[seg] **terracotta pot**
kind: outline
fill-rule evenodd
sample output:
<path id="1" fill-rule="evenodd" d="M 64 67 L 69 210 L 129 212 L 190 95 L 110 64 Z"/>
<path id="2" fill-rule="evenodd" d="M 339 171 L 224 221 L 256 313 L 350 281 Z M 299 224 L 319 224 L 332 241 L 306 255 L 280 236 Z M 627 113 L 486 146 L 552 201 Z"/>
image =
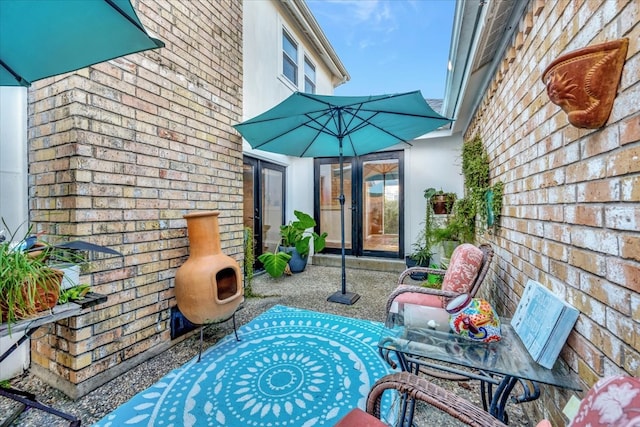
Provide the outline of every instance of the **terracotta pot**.
<path id="1" fill-rule="evenodd" d="M 434 195 L 431 200 L 433 210 L 435 214 L 449 214 L 454 203 L 454 199 L 447 195 L 442 195 Z"/>
<path id="2" fill-rule="evenodd" d="M 558 58 L 549 65 L 543 73 L 542 80 L 546 86 L 548 95 L 551 101 L 562 108 L 568 115 L 568 120 L 574 127 L 594 129 L 604 126 L 610 114 L 617 90 L 626 56 L 628 44 L 628 39 L 624 38 L 606 43 L 590 46 L 568 53 Z"/>
<path id="3" fill-rule="evenodd" d="M 60 289 L 64 274 L 62 271 L 55 269 L 45 269 L 47 275 L 45 278 L 29 283 L 25 282 L 25 286 L 22 290 L 22 301 L 25 302 L 18 307 L 14 304 L 14 310 L 15 320 L 26 319 L 31 317 L 43 311 L 51 309 L 57 305 L 60 293 Z M 7 305 L 6 298 L 0 296 L 0 306 L 2 313 L 1 321 L 4 322 L 8 321 L 7 314 Z M 31 301 L 29 287 L 36 287 L 33 291 L 33 299 Z"/>
<path id="4" fill-rule="evenodd" d="M 175 291 L 178 308 L 189 321 L 198 325 L 223 321 L 231 317 L 243 300 L 242 274 L 238 263 L 232 258 L 221 251 L 218 221 L 219 211 L 202 212 L 185 215 L 190 245 L 190 255 L 186 262 L 177 270 L 175 278 Z"/>

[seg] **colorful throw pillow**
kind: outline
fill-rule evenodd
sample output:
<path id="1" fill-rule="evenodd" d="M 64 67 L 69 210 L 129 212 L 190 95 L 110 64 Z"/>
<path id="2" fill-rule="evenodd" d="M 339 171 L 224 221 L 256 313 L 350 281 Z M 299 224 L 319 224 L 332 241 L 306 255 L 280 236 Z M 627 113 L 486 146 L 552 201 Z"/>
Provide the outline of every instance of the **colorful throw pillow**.
<path id="1" fill-rule="evenodd" d="M 451 291 L 462 294 L 468 293 L 479 272 L 482 265 L 483 253 L 479 248 L 469 243 L 458 245 L 454 251 L 451 258 L 450 263 L 443 280 L 442 287 L 443 290 Z"/>
<path id="2" fill-rule="evenodd" d="M 615 376 L 599 380 L 589 391 L 581 402 L 576 416 L 569 425 L 569 427 L 640 427 L 640 379 L 627 376 Z"/>

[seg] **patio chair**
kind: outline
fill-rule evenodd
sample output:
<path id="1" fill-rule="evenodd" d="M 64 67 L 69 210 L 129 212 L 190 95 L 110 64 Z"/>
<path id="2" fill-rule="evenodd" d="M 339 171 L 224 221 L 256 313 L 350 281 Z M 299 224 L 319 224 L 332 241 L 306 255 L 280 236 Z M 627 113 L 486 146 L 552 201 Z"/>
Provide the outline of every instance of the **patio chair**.
<path id="1" fill-rule="evenodd" d="M 386 314 L 390 311 L 394 302 L 405 303 L 441 308 L 445 307 L 449 300 L 461 294 L 467 293 L 474 297 L 487 274 L 494 253 L 492 247 L 486 243 L 476 247 L 468 243 L 457 246 L 453 253 L 447 270 L 416 266 L 407 269 L 400 274 L 397 287 L 388 297 L 386 308 Z M 404 281 L 410 274 L 420 272 L 444 276 L 441 289 L 436 289 L 413 285 L 405 285 Z"/>
<path id="2" fill-rule="evenodd" d="M 636 427 L 640 425 L 640 378 L 623 375 L 618 375 L 602 379 L 595 383 L 582 400 L 574 418 L 569 422 L 568 427 L 603 427 L 607 426 L 630 427 Z M 407 372 L 401 372 L 385 376 L 376 382 L 369 393 L 366 406 L 367 413 L 379 418 L 381 402 L 383 394 L 386 390 L 393 390 L 406 394 L 408 398 L 420 400 L 444 412 L 468 425 L 480 427 L 489 426 L 501 426 L 505 425 L 485 411 L 463 398 L 434 384 L 423 378 Z M 536 427 L 552 427 L 548 420 L 541 420 Z"/>
<path id="3" fill-rule="evenodd" d="M 449 265 L 447 270 L 416 266 L 408 268 L 400 274 L 397 288 L 389 295 L 386 306 L 386 317 L 395 303 L 406 303 L 437 308 L 443 310 L 451 299 L 461 294 L 469 293 L 473 298 L 487 275 L 494 252 L 492 247 L 488 243 L 477 246 L 466 243 L 458 246 L 452 254 Z M 426 288 L 421 286 L 403 284 L 405 278 L 415 272 L 424 272 L 443 276 L 441 289 Z M 420 372 L 438 378 L 454 381 L 467 381 L 468 377 L 461 375 L 427 368 L 422 366 Z M 381 351 L 381 354 L 394 369 L 398 365 L 390 358 L 388 352 Z"/>

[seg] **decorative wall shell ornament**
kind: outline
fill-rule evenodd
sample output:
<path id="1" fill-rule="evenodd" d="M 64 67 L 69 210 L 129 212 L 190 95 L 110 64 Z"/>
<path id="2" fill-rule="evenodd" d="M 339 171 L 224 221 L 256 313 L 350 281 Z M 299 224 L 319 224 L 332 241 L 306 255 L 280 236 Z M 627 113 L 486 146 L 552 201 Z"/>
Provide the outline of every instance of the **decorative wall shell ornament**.
<path id="1" fill-rule="evenodd" d="M 596 129 L 604 126 L 610 114 L 616 94 L 627 52 L 628 44 L 628 38 L 625 38 L 597 45 L 589 46 L 566 54 L 558 58 L 549 65 L 543 73 L 542 80 L 546 87 L 550 100 L 568 114 L 568 120 L 575 127 L 591 129 Z"/>

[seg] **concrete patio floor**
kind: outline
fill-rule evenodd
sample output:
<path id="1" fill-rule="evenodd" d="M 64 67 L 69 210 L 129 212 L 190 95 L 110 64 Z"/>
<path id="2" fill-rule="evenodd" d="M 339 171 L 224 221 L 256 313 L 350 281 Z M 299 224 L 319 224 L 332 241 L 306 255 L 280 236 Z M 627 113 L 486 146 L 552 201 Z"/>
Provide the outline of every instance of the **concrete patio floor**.
<path id="1" fill-rule="evenodd" d="M 238 326 L 243 325 L 267 309 L 277 304 L 346 316 L 383 322 L 387 295 L 394 289 L 398 274 L 394 272 L 382 272 L 369 270 L 347 269 L 347 290 L 361 294 L 361 299 L 351 306 L 326 302 L 327 297 L 340 289 L 341 276 L 340 268 L 308 265 L 304 273 L 275 279 L 265 274 L 254 278 L 253 292 L 264 297 L 248 299 L 237 315 Z M 74 402 L 62 393 L 45 384 L 33 374 L 28 373 L 11 381 L 13 387 L 36 393 L 40 402 L 81 418 L 83 427 L 91 425 L 139 392 L 150 386 L 167 373 L 183 364 L 198 354 L 199 334 L 195 333 L 161 354 L 141 364 Z M 33 409 L 22 415 L 9 426 L 42 427 L 68 426 L 68 421 Z M 462 424 L 443 414 L 420 406 L 416 420 L 416 426 L 456 426 Z M 459 383 L 433 381 L 479 404 L 478 382 L 465 382 Z M 214 344 L 222 337 L 232 332 L 231 321 L 217 326 L 210 326 L 204 329 L 204 349 Z M 507 408 L 511 425 L 526 427 L 534 425 L 524 416 L 520 407 L 510 404 Z M 0 427 L 17 408 L 17 404 L 0 397 Z"/>

